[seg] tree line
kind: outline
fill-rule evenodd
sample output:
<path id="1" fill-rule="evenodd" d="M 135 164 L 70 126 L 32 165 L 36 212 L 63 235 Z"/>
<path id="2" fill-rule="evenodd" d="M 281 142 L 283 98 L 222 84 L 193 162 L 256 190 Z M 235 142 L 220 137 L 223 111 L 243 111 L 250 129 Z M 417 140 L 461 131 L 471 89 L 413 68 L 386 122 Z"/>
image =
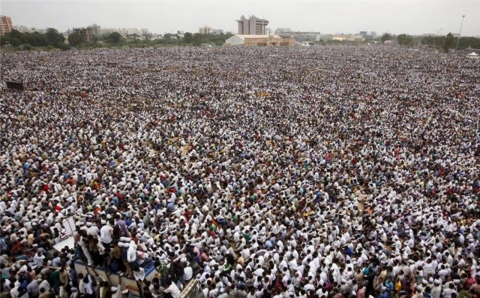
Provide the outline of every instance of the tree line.
<path id="1" fill-rule="evenodd" d="M 48 28 L 45 33 L 41 33 L 37 31 L 30 33 L 29 32 L 23 33 L 15 29 L 0 38 L 0 43 L 2 46 L 9 45 L 15 47 L 22 48 L 28 50 L 34 47 L 51 47 L 56 48 L 65 49 L 69 47 L 65 42 L 65 37 L 61 34 L 54 28 Z"/>
<path id="2" fill-rule="evenodd" d="M 100 36 L 90 36 L 90 42 L 86 43 L 78 32 L 73 32 L 66 37 L 53 28 L 49 28 L 43 33 L 36 31 L 32 33 L 24 33 L 14 30 L 4 35 L 0 40 L 0 44 L 4 46 L 8 45 L 16 49 L 22 49 L 29 50 L 35 48 L 55 48 L 64 50 L 68 50 L 72 47 L 79 48 L 116 47 L 141 47 L 164 46 L 190 46 L 211 45 L 220 46 L 224 44 L 225 40 L 234 35 L 229 33 L 216 35 L 187 32 L 183 34 L 177 33 L 165 33 L 162 38 L 155 38 L 150 34 L 139 35 L 135 34 L 128 35 L 124 37 L 119 32 L 114 32 Z M 379 39 L 383 43 L 388 40 L 396 42 L 401 46 L 409 47 L 416 46 L 424 46 L 434 48 L 442 49 L 446 52 L 456 47 L 458 42 L 458 49 L 463 49 L 470 48 L 480 49 L 480 38 L 470 37 L 462 37 L 459 39 L 450 33 L 445 36 L 414 36 L 406 34 L 400 34 L 396 36 L 386 33 Z"/>
<path id="3" fill-rule="evenodd" d="M 449 33 L 445 36 L 414 36 L 406 34 L 400 34 L 396 36 L 386 33 L 381 38 L 381 42 L 383 43 L 388 40 L 392 41 L 396 41 L 401 46 L 411 47 L 414 46 L 424 46 L 432 48 L 443 49 L 444 52 L 448 52 L 452 49 L 456 48 L 458 40 L 458 50 L 470 48 L 476 49 L 480 49 L 480 38 L 470 37 L 460 37 L 460 40 L 451 33 Z"/>
<path id="4" fill-rule="evenodd" d="M 220 46 L 224 44 L 225 40 L 234 35 L 229 33 L 225 34 L 223 33 L 216 35 L 210 34 L 192 33 L 188 32 L 184 34 L 176 33 L 170 33 L 164 34 L 162 38 L 155 38 L 150 34 L 141 35 L 133 34 L 124 37 L 119 32 L 114 32 L 98 36 L 90 35 L 90 41 L 86 42 L 80 33 L 76 32 L 72 32 L 66 37 L 53 28 L 48 28 L 44 34 L 37 31 L 30 33 L 23 33 L 17 30 L 13 30 L 1 37 L 0 42 L 1 46 L 9 46 L 18 49 L 23 49 L 28 50 L 36 48 L 54 48 L 67 50 L 73 47 L 78 48 L 124 47 L 150 47 L 158 45 L 171 46 L 190 46 L 211 45 Z"/>

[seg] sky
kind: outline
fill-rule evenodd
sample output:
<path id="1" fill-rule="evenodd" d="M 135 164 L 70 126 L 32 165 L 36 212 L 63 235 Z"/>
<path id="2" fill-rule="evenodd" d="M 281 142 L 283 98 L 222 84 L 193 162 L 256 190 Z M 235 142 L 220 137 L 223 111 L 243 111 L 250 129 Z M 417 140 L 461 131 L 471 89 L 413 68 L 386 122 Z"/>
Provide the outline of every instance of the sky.
<path id="1" fill-rule="evenodd" d="M 314 31 L 326 34 L 348 33 L 353 34 L 362 31 L 375 31 L 378 35 L 386 32 L 394 34 L 436 34 L 459 33 L 463 17 L 462 36 L 480 36 L 480 0 L 446 0 L 440 1 L 410 0 L 400 1 L 386 0 L 382 1 L 344 0 L 337 1 L 307 0 L 296 1 L 288 0 L 223 0 L 149 0 L 145 1 L 125 0 L 89 0 L 79 1 L 67 0 L 45 1 L 0 0 L 0 14 L 10 16 L 14 25 L 21 25 L 29 27 L 42 28 L 52 27 L 62 31 L 76 27 L 85 27 L 94 23 L 106 28 L 145 28 L 154 33 L 198 32 L 199 27 L 206 26 L 236 33 L 237 27 L 236 20 L 243 15 L 247 17 L 253 15 L 267 19 L 272 30 L 279 28 L 290 28 L 295 31 Z"/>

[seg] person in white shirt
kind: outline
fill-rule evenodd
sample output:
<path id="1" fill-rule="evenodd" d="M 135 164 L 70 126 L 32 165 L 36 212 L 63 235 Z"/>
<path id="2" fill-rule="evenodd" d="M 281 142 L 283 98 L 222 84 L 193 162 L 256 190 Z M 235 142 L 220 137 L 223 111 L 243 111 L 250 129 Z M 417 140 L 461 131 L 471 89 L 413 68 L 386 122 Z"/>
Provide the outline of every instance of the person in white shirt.
<path id="1" fill-rule="evenodd" d="M 106 252 L 109 252 L 110 250 L 110 246 L 113 240 L 112 236 L 113 234 L 113 229 L 111 225 L 113 223 L 113 219 L 111 219 L 110 222 L 106 223 L 100 230 L 100 239 L 102 243 L 105 248 Z"/>
<path id="2" fill-rule="evenodd" d="M 86 295 L 86 289 L 84 280 L 85 280 L 83 275 L 84 274 L 80 273 L 78 275 L 78 289 L 77 287 L 80 296 L 82 296 Z M 40 288 L 42 285 L 41 283 Z"/>
<path id="3" fill-rule="evenodd" d="M 43 261 L 45 258 L 41 251 L 37 251 L 37 252 L 33 258 L 33 265 L 37 267 L 41 267 L 43 265 Z"/>
<path id="4" fill-rule="evenodd" d="M 438 279 L 437 278 L 434 282 L 434 286 L 431 292 L 431 294 L 432 298 L 440 298 L 442 290 L 441 281 Z"/>
<path id="5" fill-rule="evenodd" d="M 46 292 L 49 292 L 51 288 L 50 283 L 46 280 L 42 280 L 39 285 L 39 289 L 45 289 Z"/>
<path id="6" fill-rule="evenodd" d="M 10 291 L 10 296 L 13 298 L 19 298 L 19 286 L 14 286 Z"/>
<path id="7" fill-rule="evenodd" d="M 97 236 L 99 235 L 99 231 L 100 231 L 96 224 L 94 222 L 93 224 L 89 222 L 87 222 L 87 226 L 88 228 L 87 233 L 88 235 Z"/>
<path id="8" fill-rule="evenodd" d="M 93 281 L 92 277 L 88 274 L 84 277 L 83 281 L 83 285 L 86 297 L 89 298 L 93 298 L 95 297 L 95 293 L 93 285 Z"/>
<path id="9" fill-rule="evenodd" d="M 171 294 L 173 298 L 179 298 L 181 296 L 181 292 L 177 286 L 173 281 L 170 281 L 170 285 L 164 290 L 165 293 L 169 293 Z"/>

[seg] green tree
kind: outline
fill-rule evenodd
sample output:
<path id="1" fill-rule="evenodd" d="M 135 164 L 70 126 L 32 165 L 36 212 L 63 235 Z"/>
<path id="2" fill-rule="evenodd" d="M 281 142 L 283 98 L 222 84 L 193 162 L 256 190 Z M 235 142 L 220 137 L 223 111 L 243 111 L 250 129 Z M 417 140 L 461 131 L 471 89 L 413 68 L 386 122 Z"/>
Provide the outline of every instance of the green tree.
<path id="1" fill-rule="evenodd" d="M 454 47 L 456 40 L 456 38 L 450 33 L 448 33 L 445 40 L 443 45 L 443 49 L 445 53 L 448 53 L 450 49 Z"/>
<path id="2" fill-rule="evenodd" d="M 49 45 L 56 47 L 58 47 L 65 42 L 65 39 L 63 35 L 59 33 L 56 29 L 52 28 L 48 28 L 46 33 L 45 35 Z"/>
<path id="3" fill-rule="evenodd" d="M 70 45 L 65 43 L 63 43 L 59 45 L 58 48 L 63 51 L 69 50 L 70 49 Z"/>
<path id="4" fill-rule="evenodd" d="M 126 39 L 131 39 L 138 40 L 140 36 L 138 34 L 134 33 L 135 34 L 131 34 L 126 36 L 128 38 Z"/>
<path id="5" fill-rule="evenodd" d="M 44 46 L 48 46 L 48 42 L 47 37 L 43 34 L 36 31 L 32 33 L 26 33 L 22 35 L 22 41 L 25 45 L 27 43 L 34 47 Z"/>
<path id="6" fill-rule="evenodd" d="M 398 43 L 403 46 L 412 46 L 413 44 L 414 39 L 413 36 L 408 35 L 404 34 L 401 34 L 397 36 Z"/>
<path id="7" fill-rule="evenodd" d="M 438 48 L 442 47 L 445 41 L 445 36 L 426 36 L 422 38 L 421 43 L 424 45 L 431 47 Z"/>
<path id="8" fill-rule="evenodd" d="M 4 36 L 4 37 L 0 39 L 0 43 L 3 47 L 5 45 L 10 45 L 16 47 L 20 46 L 22 43 L 22 41 L 20 39 L 11 37 L 7 35 Z"/>
<path id="9" fill-rule="evenodd" d="M 464 49 L 469 47 L 473 48 L 478 49 L 480 48 L 480 38 L 472 37 L 461 37 L 459 41 L 459 49 Z"/>
<path id="10" fill-rule="evenodd" d="M 391 40 L 392 38 L 392 37 L 389 33 L 385 33 L 381 38 L 381 42 L 383 43 L 388 40 Z"/>
<path id="11" fill-rule="evenodd" d="M 20 46 L 25 50 L 29 50 L 28 51 L 33 49 L 32 45 L 29 44 L 29 43 L 25 43 Z"/>
<path id="12" fill-rule="evenodd" d="M 195 33 L 192 38 L 192 42 L 194 46 L 198 46 L 202 44 L 204 41 L 203 34 L 197 33 Z"/>
<path id="13" fill-rule="evenodd" d="M 91 35 L 93 36 L 90 36 L 90 42 L 94 44 L 98 43 L 101 39 L 101 37 L 95 35 Z"/>
<path id="14" fill-rule="evenodd" d="M 156 41 L 159 43 L 162 44 L 177 44 L 179 40 L 178 41 L 178 36 L 175 34 L 168 33 L 164 34 L 162 39 Z"/>
<path id="15" fill-rule="evenodd" d="M 21 45 L 22 43 L 21 39 L 23 35 L 22 33 L 14 29 L 11 32 L 7 33 L 1 38 L 0 39 L 0 45 L 4 46 L 5 45 L 11 45 L 16 47 L 17 46 Z"/>
<path id="16" fill-rule="evenodd" d="M 6 36 L 8 36 L 12 38 L 16 38 L 20 40 L 21 39 L 23 35 L 24 34 L 19 31 L 14 29 L 12 31 L 6 34 Z"/>
<path id="17" fill-rule="evenodd" d="M 183 41 L 183 42 L 187 44 L 191 44 L 193 40 L 193 34 L 189 32 L 187 32 L 184 34 Z"/>
<path id="18" fill-rule="evenodd" d="M 75 47 L 80 45 L 83 44 L 83 39 L 79 32 L 74 32 L 68 35 L 68 41 L 70 45 Z"/>
<path id="19" fill-rule="evenodd" d="M 112 44 L 119 44 L 123 42 L 124 40 L 124 38 L 117 32 L 112 32 L 105 37 L 105 41 Z"/>
<path id="20" fill-rule="evenodd" d="M 152 34 L 150 33 L 143 33 L 142 36 L 145 37 L 146 40 L 150 40 L 152 38 Z"/>

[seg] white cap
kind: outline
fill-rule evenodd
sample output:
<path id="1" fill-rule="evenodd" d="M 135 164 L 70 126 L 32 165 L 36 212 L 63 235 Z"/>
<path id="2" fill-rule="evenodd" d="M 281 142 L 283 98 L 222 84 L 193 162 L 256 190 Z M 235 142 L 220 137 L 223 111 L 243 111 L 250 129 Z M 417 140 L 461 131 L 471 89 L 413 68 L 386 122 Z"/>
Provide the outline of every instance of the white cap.
<path id="1" fill-rule="evenodd" d="M 185 266 L 184 273 L 184 277 L 186 281 L 190 280 L 193 276 L 193 271 L 191 267 L 187 266 L 186 268 Z"/>

